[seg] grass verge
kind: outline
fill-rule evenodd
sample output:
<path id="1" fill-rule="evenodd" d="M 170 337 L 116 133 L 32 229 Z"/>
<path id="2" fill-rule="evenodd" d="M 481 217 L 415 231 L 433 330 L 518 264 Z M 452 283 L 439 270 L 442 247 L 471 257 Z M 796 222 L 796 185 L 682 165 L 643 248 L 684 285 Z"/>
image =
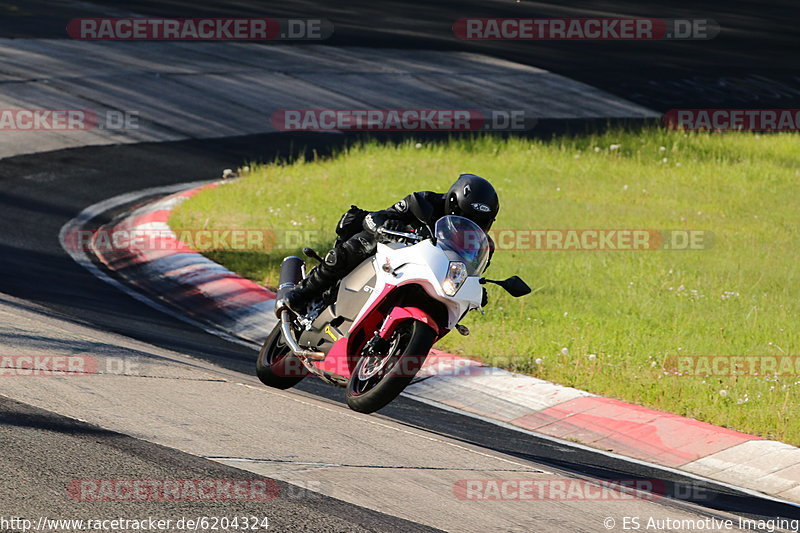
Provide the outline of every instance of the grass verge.
<path id="1" fill-rule="evenodd" d="M 249 278 L 274 287 L 281 258 L 309 244 L 324 253 L 331 245 L 334 224 L 351 203 L 373 210 L 385 208 L 413 190 L 445 190 L 460 172 L 472 172 L 490 178 L 498 190 L 502 206 L 496 230 L 616 228 L 713 231 L 713 246 L 703 250 L 589 251 L 498 249 L 488 275 L 496 278 L 519 273 L 535 290 L 534 294 L 515 301 L 497 288 L 490 289 L 490 304 L 484 317 L 474 312 L 465 322 L 474 332 L 470 337 L 448 336 L 438 346 L 454 353 L 476 356 L 496 365 L 566 385 L 800 445 L 800 424 L 793 423 L 800 396 L 800 371 L 768 376 L 676 376 L 669 363 L 677 355 L 774 356 L 798 354 L 797 316 L 800 292 L 797 206 L 800 176 L 799 135 L 689 134 L 655 129 L 636 133 L 614 132 L 593 136 L 545 141 L 480 137 L 436 143 L 366 144 L 352 147 L 329 159 L 253 166 L 242 180 L 198 194 L 175 210 L 169 224 L 176 230 L 203 228 L 261 228 L 274 230 L 278 243 L 295 238 L 294 244 L 267 251 L 216 250 L 206 255 Z"/>

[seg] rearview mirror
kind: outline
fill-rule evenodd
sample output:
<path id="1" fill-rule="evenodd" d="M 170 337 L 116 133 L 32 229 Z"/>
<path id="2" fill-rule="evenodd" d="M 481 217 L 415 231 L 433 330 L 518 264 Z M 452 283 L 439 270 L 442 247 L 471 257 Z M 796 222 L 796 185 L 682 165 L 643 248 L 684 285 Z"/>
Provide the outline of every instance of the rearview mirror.
<path id="1" fill-rule="evenodd" d="M 493 283 L 499 285 L 513 297 L 517 298 L 531 293 L 531 288 L 518 276 L 513 276 L 501 281 L 484 278 L 480 279 L 481 283 Z"/>
<path id="2" fill-rule="evenodd" d="M 499 283 L 511 296 L 517 298 L 531 293 L 531 289 L 519 276 L 513 276 Z"/>
<path id="3" fill-rule="evenodd" d="M 430 236 L 434 243 L 436 242 L 436 238 L 434 229 L 430 224 L 434 209 L 432 204 L 429 202 L 424 202 L 412 201 L 409 207 L 412 214 L 419 220 L 424 222 Z"/>

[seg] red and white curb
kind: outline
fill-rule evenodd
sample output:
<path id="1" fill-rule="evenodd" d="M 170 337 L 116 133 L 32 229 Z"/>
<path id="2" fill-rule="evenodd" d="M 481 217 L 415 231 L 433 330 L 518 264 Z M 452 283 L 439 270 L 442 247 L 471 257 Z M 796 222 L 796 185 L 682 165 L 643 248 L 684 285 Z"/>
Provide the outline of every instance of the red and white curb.
<path id="1" fill-rule="evenodd" d="M 587 447 L 611 455 L 758 493 L 795 504 L 800 503 L 800 449 L 793 446 L 636 405 L 514 373 L 434 350 L 428 358 L 420 379 L 407 388 L 403 395 L 435 406 L 578 447 Z M 157 230 L 162 239 L 173 240 L 155 250 L 94 248 L 94 257 L 126 283 L 120 283 L 95 265 L 88 254 L 70 241 L 71 235 L 103 212 L 136 200 L 136 193 L 124 194 L 88 208 L 61 229 L 61 244 L 74 259 L 100 277 L 142 301 L 218 335 L 257 348 L 277 323 L 273 312 L 275 294 L 260 285 L 244 279 L 179 242 L 166 223 L 173 208 L 201 190 L 221 184 L 194 184 L 139 191 L 138 198 L 168 194 L 138 207 L 102 228 L 107 231 Z"/>
<path id="2" fill-rule="evenodd" d="M 169 227 L 167 221 L 173 209 L 179 204 L 204 189 L 216 187 L 216 182 L 173 194 L 138 207 L 122 218 L 100 228 L 96 235 L 133 234 L 146 231 L 155 236 L 144 249 L 132 246 L 117 250 L 112 246 L 99 246 L 94 238 L 90 245 L 95 257 L 109 269 L 143 292 L 168 304 L 198 321 L 209 323 L 239 338 L 255 342 L 265 339 L 274 325 L 274 294 L 257 284 L 239 276 L 181 243 Z"/>

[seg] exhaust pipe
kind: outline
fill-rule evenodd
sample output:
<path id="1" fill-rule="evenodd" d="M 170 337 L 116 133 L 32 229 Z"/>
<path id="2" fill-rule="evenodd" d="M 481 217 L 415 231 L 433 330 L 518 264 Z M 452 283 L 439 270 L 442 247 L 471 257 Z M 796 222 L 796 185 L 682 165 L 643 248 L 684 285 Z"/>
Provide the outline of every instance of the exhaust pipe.
<path id="1" fill-rule="evenodd" d="M 325 358 L 325 354 L 321 352 L 302 348 L 295 339 L 292 327 L 291 312 L 286 308 L 285 295 L 294 288 L 304 277 L 305 264 L 304 260 L 296 256 L 289 256 L 284 259 L 281 265 L 281 270 L 276 298 L 275 311 L 281 322 L 281 332 L 285 341 L 294 355 L 299 357 L 304 364 L 312 371 L 317 370 L 306 363 L 306 358 L 319 362 Z"/>
<path id="2" fill-rule="evenodd" d="M 289 310 L 284 309 L 281 313 L 281 332 L 285 341 L 294 355 L 301 358 L 306 358 L 317 361 L 325 360 L 325 354 L 317 351 L 304 349 L 298 343 L 294 337 L 291 325 L 291 318 Z"/>
<path id="3" fill-rule="evenodd" d="M 305 264 L 304 260 L 296 256 L 289 256 L 284 259 L 281 265 L 281 269 L 276 297 L 275 312 L 277 317 L 280 318 L 284 309 L 286 308 L 285 298 L 286 294 L 294 288 L 304 277 Z"/>

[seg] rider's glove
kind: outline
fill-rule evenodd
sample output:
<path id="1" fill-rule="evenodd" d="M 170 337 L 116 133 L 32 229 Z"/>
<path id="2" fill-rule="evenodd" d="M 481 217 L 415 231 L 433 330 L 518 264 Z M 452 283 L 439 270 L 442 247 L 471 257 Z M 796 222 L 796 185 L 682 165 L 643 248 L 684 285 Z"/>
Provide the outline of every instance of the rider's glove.
<path id="1" fill-rule="evenodd" d="M 387 230 L 393 231 L 404 232 L 408 231 L 408 225 L 399 220 L 395 219 L 389 219 L 384 223 L 382 227 Z"/>
<path id="2" fill-rule="evenodd" d="M 385 215 L 379 211 L 375 213 L 370 213 L 365 216 L 363 223 L 363 228 L 367 231 L 374 235 L 378 234 L 378 228 L 383 226 L 387 220 Z"/>

